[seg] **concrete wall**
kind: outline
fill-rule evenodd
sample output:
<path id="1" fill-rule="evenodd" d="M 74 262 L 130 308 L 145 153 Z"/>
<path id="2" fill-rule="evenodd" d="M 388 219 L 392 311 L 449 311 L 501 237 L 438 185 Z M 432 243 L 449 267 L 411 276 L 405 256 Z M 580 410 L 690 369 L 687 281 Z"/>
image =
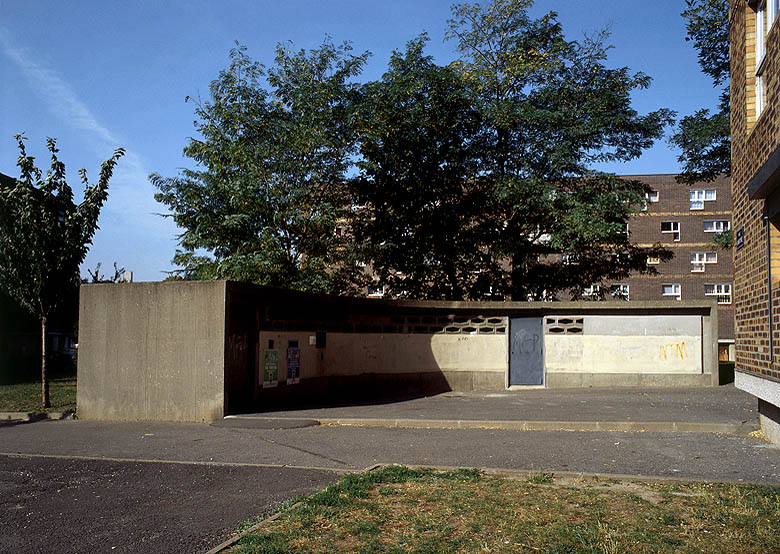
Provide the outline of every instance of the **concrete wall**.
<path id="1" fill-rule="evenodd" d="M 198 421 L 211 421 L 224 416 L 225 282 L 102 284 L 82 285 L 80 302 L 77 401 L 79 419 Z"/>
<path id="2" fill-rule="evenodd" d="M 661 315 L 614 315 L 584 315 L 582 329 L 575 334 L 564 333 L 552 334 L 548 328 L 545 337 L 545 361 L 548 386 L 655 385 L 707 385 L 712 383 L 712 376 L 704 364 L 702 316 L 677 314 Z"/>
<path id="3" fill-rule="evenodd" d="M 386 333 L 326 333 L 327 346 L 320 350 L 309 342 L 316 335 L 313 330 L 287 333 L 260 331 L 260 344 L 263 349 L 271 339 L 279 352 L 280 381 L 287 362 L 286 350 L 289 340 L 297 341 L 301 350 L 301 379 L 324 377 L 355 377 L 364 374 L 398 375 L 421 373 L 440 373 L 453 388 L 464 390 L 494 390 L 503 388 L 507 368 L 506 349 L 506 335 L 466 335 Z"/>
<path id="4" fill-rule="evenodd" d="M 713 302 L 600 302 L 596 303 L 432 302 L 394 301 L 330 297 L 231 283 L 232 282 L 187 282 L 83 285 L 80 306 L 78 409 L 79 418 L 139 420 L 212 421 L 228 413 L 260 410 L 275 404 L 288 406 L 305 399 L 320 401 L 333 394 L 347 401 L 361 401 L 373 394 L 391 392 L 419 395 L 450 390 L 504 390 L 509 376 L 508 345 L 511 318 L 539 318 L 545 322 L 545 385 L 549 387 L 578 386 L 672 386 L 717 384 L 717 305 Z M 263 387 L 263 350 L 277 349 L 279 378 L 275 387 Z M 286 383 L 287 349 L 290 340 L 296 341 L 301 351 L 299 383 Z M 315 336 L 324 337 L 324 344 L 316 345 Z"/>

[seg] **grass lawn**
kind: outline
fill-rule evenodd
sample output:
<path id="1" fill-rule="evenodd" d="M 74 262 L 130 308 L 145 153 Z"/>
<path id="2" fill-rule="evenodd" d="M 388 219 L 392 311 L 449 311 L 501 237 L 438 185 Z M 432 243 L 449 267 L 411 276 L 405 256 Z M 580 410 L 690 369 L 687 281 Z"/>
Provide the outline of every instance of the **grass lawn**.
<path id="1" fill-rule="evenodd" d="M 475 470 L 447 472 L 399 467 L 388 467 L 372 472 L 351 475 L 302 501 L 301 505 L 244 538 L 231 553 L 322 553 L 345 552 L 368 553 L 534 552 L 555 553 L 652 553 L 661 552 L 749 553 L 780 552 L 780 488 L 748 485 L 653 483 L 558 477 L 539 473 L 523 480 L 482 474 Z"/>
<path id="2" fill-rule="evenodd" d="M 27 382 L 8 385 L 0 385 L 0 411 L 27 412 L 37 412 L 42 411 L 41 406 L 41 382 Z M 71 375 L 50 379 L 50 400 L 52 407 L 44 411 L 53 412 L 76 412 L 76 375 Z"/>

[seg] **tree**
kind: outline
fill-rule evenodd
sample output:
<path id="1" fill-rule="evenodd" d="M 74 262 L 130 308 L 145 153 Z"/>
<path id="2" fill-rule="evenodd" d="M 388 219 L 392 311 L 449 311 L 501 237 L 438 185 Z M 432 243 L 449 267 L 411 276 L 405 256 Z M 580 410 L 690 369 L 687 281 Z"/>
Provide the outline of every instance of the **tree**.
<path id="1" fill-rule="evenodd" d="M 87 269 L 88 276 L 90 277 L 81 279 L 81 283 L 90 283 L 94 284 L 99 283 L 119 283 L 123 281 L 125 276 L 125 268 L 119 268 L 116 262 L 113 263 L 114 273 L 112 277 L 106 278 L 105 274 L 101 275 L 100 272 L 102 262 L 98 262 L 94 270 Z"/>
<path id="2" fill-rule="evenodd" d="M 479 139 L 480 179 L 490 187 L 488 212 L 494 220 L 489 228 L 493 273 L 502 276 L 492 283 L 490 290 L 519 300 L 548 298 L 563 290 L 575 295 L 592 282 L 624 279 L 633 271 L 647 271 L 647 256 L 670 259 L 671 253 L 659 247 L 639 248 L 631 243 L 626 229 L 628 218 L 641 206 L 647 189 L 643 184 L 592 170 L 595 163 L 626 161 L 637 157 L 663 134 L 664 127 L 671 123 L 672 113 L 664 108 L 641 116 L 631 107 L 630 92 L 649 86 L 650 78 L 625 68 L 606 68 L 606 33 L 579 42 L 566 40 L 554 12 L 534 20 L 529 14 L 531 0 L 495 0 L 484 6 L 467 4 L 453 6 L 453 17 L 449 22 L 448 39 L 455 40 L 462 58 L 453 64 L 463 78 L 483 122 Z M 578 260 L 576 268 L 569 261 Z"/>
<path id="3" fill-rule="evenodd" d="M 72 189 L 66 182 L 65 165 L 57 159 L 56 140 L 49 138 L 47 144 L 51 157 L 51 165 L 45 176 L 34 164 L 34 158 L 26 154 L 23 135 L 16 135 L 20 154 L 18 158 L 20 178 L 0 180 L 0 287 L 41 321 L 41 364 L 42 390 L 42 408 L 50 407 L 48 382 L 46 341 L 47 321 L 58 305 L 79 283 L 79 265 L 83 262 L 97 228 L 100 210 L 108 195 L 108 185 L 117 161 L 123 156 L 124 150 L 120 148 L 102 164 L 97 184 L 89 185 L 85 169 L 78 171 L 85 188 L 83 202 L 74 204 Z"/>
<path id="4" fill-rule="evenodd" d="M 670 139 L 670 143 L 682 150 L 678 159 L 684 169 L 677 179 L 682 183 L 691 184 L 700 181 L 711 181 L 721 175 L 730 175 L 730 155 L 731 151 L 730 136 L 729 56 L 728 21 L 729 5 L 728 0 L 686 0 L 687 8 L 681 15 L 686 19 L 687 36 L 685 40 L 691 41 L 698 52 L 698 58 L 701 70 L 711 78 L 715 87 L 721 87 L 720 100 L 718 110 L 711 114 L 709 109 L 700 109 L 695 114 L 684 117 L 680 122 L 677 130 Z"/>
<path id="5" fill-rule="evenodd" d="M 393 53 L 383 78 L 364 87 L 360 110 L 361 120 L 359 176 L 353 180 L 356 205 L 361 206 L 352 225 L 356 243 L 368 245 L 363 255 L 370 262 L 374 273 L 390 295 L 417 298 L 459 299 L 477 297 L 491 267 L 489 253 L 483 248 L 481 223 L 486 220 L 487 192 L 478 178 L 479 161 L 474 143 L 481 130 L 480 114 L 475 110 L 460 74 L 451 68 L 438 66 L 422 52 L 428 37 L 424 35 L 407 44 L 406 51 Z"/>
<path id="6" fill-rule="evenodd" d="M 334 293 L 346 291 L 361 272 L 346 238 L 335 233 L 336 226 L 350 213 L 345 175 L 356 147 L 352 125 L 352 113 L 358 86 L 349 81 L 360 73 L 369 53 L 354 56 L 348 43 L 336 47 L 327 39 L 317 50 L 295 52 L 282 45 L 277 47 L 275 65 L 267 73 L 262 65 L 250 59 L 242 46 L 230 51 L 230 65 L 210 84 L 211 101 L 196 103 L 196 128 L 201 138 L 192 138 L 183 153 L 196 162 L 200 168 L 183 170 L 178 177 L 166 178 L 153 174 L 150 179 L 160 191 L 155 197 L 170 208 L 173 220 L 184 230 L 180 237 L 181 248 L 173 259 L 183 277 L 197 279 L 231 279 L 302 290 Z M 266 90 L 260 80 L 265 77 L 271 88 Z"/>

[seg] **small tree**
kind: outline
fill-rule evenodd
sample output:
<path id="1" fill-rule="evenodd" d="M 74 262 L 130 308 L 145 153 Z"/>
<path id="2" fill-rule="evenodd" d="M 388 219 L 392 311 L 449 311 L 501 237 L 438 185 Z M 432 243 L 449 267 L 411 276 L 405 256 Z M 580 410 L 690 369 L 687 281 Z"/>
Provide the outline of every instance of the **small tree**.
<path id="1" fill-rule="evenodd" d="M 100 210 L 108 195 L 108 184 L 118 159 L 125 153 L 121 147 L 102 165 L 98 182 L 90 187 L 85 168 L 79 171 L 85 189 L 83 202 L 74 204 L 72 190 L 66 181 L 64 164 L 57 159 L 56 139 L 47 139 L 48 150 L 51 154 L 51 165 L 45 176 L 35 165 L 33 157 L 27 155 L 24 144 L 25 136 L 16 135 L 20 152 L 17 164 L 21 173 L 18 179 L 3 178 L 0 182 L 0 287 L 41 321 L 41 346 L 42 408 L 50 407 L 48 378 L 46 368 L 46 343 L 47 321 L 63 298 L 79 284 L 78 267 L 84 259 L 97 229 Z"/>

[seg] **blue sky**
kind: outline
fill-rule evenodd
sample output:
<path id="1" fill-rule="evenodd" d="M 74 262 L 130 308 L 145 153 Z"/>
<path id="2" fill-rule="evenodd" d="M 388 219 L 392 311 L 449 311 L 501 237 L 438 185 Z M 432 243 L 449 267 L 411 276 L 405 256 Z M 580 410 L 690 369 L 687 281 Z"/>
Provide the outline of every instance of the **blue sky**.
<path id="1" fill-rule="evenodd" d="M 194 167 L 181 153 L 193 131 L 193 103 L 184 103 L 185 96 L 208 96 L 208 85 L 228 63 L 228 53 L 236 40 L 248 47 L 248 55 L 271 66 L 275 44 L 290 40 L 296 48 L 316 48 L 327 34 L 336 42 L 351 41 L 357 53 L 367 50 L 373 54 L 360 80 L 380 78 L 393 49 L 402 49 L 407 41 L 425 30 L 431 38 L 428 50 L 440 64 L 455 59 L 454 42 L 443 42 L 451 0 L 289 0 L 285 2 L 261 0 L 185 0 L 116 2 L 77 0 L 72 2 L 0 0 L 0 172 L 17 177 L 15 133 L 26 133 L 28 152 L 38 157 L 38 167 L 47 167 L 46 136 L 56 137 L 77 199 L 82 191 L 76 170 L 84 166 L 93 180 L 101 163 L 120 145 L 128 151 L 116 170 L 93 244 L 81 273 L 102 261 L 106 274 L 114 261 L 134 272 L 136 281 L 164 279 L 176 247 L 177 230 L 170 220 L 158 216 L 166 209 L 154 201 L 148 173 L 174 176 L 180 167 Z M 612 31 L 609 64 L 647 73 L 654 79 L 650 89 L 635 93 L 634 106 L 642 113 L 665 106 L 686 115 L 701 107 L 715 107 L 718 93 L 699 70 L 694 49 L 685 40 L 684 22 L 680 16 L 685 0 L 600 0 L 537 1 L 532 11 L 539 15 L 554 8 L 569 39 L 577 39 L 608 26 Z M 633 162 L 607 168 L 618 173 L 677 173 L 677 153 L 664 141 Z"/>

